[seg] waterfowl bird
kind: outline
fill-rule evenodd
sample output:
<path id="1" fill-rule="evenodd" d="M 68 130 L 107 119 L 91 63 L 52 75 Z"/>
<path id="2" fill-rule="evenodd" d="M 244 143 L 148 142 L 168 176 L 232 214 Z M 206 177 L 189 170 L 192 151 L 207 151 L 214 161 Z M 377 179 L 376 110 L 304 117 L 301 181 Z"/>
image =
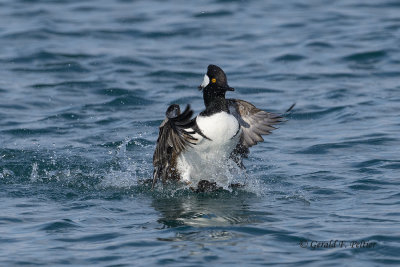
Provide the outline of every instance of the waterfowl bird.
<path id="1" fill-rule="evenodd" d="M 206 191 L 226 186 L 229 181 L 227 174 L 227 166 L 231 161 L 244 170 L 243 159 L 248 156 L 250 147 L 263 141 L 262 135 L 268 135 L 275 129 L 274 125 L 282 122 L 283 117 L 257 108 L 249 102 L 237 99 L 225 99 L 226 91 L 235 91 L 228 85 L 226 75 L 222 69 L 215 65 L 209 65 L 199 90 L 202 90 L 205 108 L 199 115 L 192 119 L 193 112 L 189 105 L 181 112 L 179 105 L 173 104 L 167 108 L 166 117 L 159 127 L 159 134 L 153 158 L 154 171 L 153 176 L 153 187 L 159 179 L 164 183 L 168 181 L 180 181 L 189 185 L 195 191 Z"/>

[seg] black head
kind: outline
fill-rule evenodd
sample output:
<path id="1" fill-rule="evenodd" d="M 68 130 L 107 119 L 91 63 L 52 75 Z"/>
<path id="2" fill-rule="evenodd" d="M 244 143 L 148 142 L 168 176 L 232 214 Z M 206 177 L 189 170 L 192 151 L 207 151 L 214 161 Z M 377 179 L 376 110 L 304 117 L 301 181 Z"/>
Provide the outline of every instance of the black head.
<path id="1" fill-rule="evenodd" d="M 202 84 L 199 86 L 199 90 L 201 90 L 207 88 L 211 88 L 215 90 L 220 90 L 225 92 L 228 91 L 234 91 L 234 88 L 228 86 L 226 75 L 224 72 L 221 68 L 215 65 L 209 65 L 208 68 L 207 73 L 204 77 Z"/>

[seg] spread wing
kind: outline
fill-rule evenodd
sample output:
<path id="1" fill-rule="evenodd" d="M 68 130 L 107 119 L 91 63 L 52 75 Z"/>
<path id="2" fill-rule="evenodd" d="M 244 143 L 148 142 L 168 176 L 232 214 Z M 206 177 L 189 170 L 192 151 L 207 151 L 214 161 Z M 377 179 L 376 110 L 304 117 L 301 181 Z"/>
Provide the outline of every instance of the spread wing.
<path id="1" fill-rule="evenodd" d="M 242 131 L 241 136 L 240 142 L 233 152 L 233 157 L 237 156 L 240 163 L 235 160 L 239 166 L 242 165 L 241 161 L 241 157 L 246 157 L 249 152 L 248 148 L 260 142 L 264 141 L 261 135 L 266 135 L 270 134 L 272 130 L 277 129 L 273 126 L 283 121 L 283 117 L 279 115 L 261 110 L 257 108 L 250 103 L 242 100 L 234 99 L 227 99 L 228 107 L 231 114 L 234 115 L 239 122 Z"/>
<path id="2" fill-rule="evenodd" d="M 173 166 L 173 162 L 179 154 L 189 146 L 196 143 L 197 139 L 192 137 L 191 134 L 194 133 L 191 129 L 196 121 L 191 119 L 193 112 L 188 105 L 184 111 L 180 113 L 179 105 L 173 104 L 167 110 L 165 119 L 161 124 L 159 128 L 159 134 L 155 151 L 153 157 L 153 164 L 154 168 L 153 177 L 153 188 L 158 179 L 166 180 L 169 178 L 173 179 L 174 171 Z"/>

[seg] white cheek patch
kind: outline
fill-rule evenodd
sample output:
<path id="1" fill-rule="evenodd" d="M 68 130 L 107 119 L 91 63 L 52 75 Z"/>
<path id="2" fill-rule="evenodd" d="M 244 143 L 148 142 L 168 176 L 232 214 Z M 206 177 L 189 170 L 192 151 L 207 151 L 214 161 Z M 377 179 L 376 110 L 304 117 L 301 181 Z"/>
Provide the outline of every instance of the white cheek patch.
<path id="1" fill-rule="evenodd" d="M 207 74 L 205 74 L 202 84 L 200 85 L 203 89 L 209 84 L 210 80 Z"/>

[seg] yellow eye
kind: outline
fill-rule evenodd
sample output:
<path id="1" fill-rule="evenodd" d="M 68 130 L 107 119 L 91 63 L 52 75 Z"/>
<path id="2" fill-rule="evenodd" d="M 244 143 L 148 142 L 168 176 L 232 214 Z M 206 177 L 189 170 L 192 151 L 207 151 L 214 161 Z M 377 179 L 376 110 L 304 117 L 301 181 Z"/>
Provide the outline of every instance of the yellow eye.
<path id="1" fill-rule="evenodd" d="M 212 83 L 216 83 L 216 79 L 214 78 L 212 78 L 211 81 Z"/>

